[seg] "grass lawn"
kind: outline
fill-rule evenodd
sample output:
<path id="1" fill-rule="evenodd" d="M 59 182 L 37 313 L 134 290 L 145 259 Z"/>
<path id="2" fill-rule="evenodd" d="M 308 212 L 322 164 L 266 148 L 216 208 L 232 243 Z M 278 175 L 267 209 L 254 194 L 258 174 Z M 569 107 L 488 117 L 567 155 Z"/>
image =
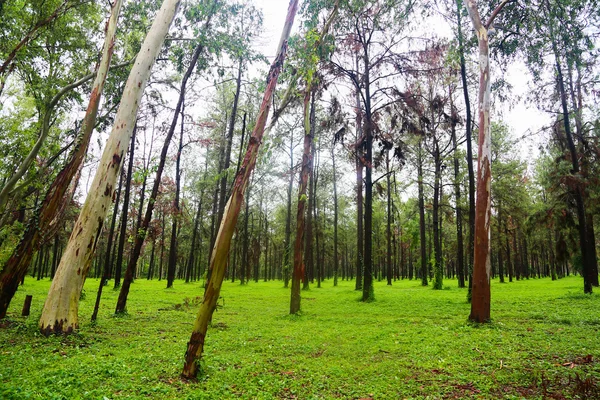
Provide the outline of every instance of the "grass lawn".
<path id="1" fill-rule="evenodd" d="M 184 383 L 178 378 L 197 309 L 197 297 L 204 293 L 199 283 L 187 284 L 176 280 L 173 289 L 165 289 L 166 282 L 139 280 L 132 285 L 126 317 L 112 316 L 118 292 L 106 289 L 96 325 L 90 323 L 98 280 L 88 279 L 80 306 L 80 331 L 74 336 L 45 338 L 37 332 L 37 323 L 50 282 L 27 279 L 10 306 L 8 319 L 0 330 L 0 399 L 221 399 L 225 398 L 288 399 L 347 398 L 351 399 L 454 398 L 600 398 L 600 294 L 583 295 L 582 278 L 572 277 L 553 282 L 547 278 L 492 285 L 492 323 L 476 326 L 467 322 L 470 306 L 465 302 L 466 290 L 457 288 L 456 281 L 445 280 L 447 291 L 421 287 L 419 281 L 397 281 L 391 287 L 375 282 L 375 302 L 362 304 L 352 282 L 342 282 L 334 288 L 331 280 L 302 293 L 302 316 L 289 316 L 289 291 L 279 282 L 240 284 L 224 283 L 220 305 L 208 333 L 202 374 L 197 383 Z M 25 294 L 33 294 L 32 315 L 26 318 L 20 316 Z"/>

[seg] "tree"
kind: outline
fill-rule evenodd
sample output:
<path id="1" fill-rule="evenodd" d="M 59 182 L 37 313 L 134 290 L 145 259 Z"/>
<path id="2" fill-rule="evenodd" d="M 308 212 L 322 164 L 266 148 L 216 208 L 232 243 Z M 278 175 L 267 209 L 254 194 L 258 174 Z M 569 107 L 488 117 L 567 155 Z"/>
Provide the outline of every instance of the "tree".
<path id="1" fill-rule="evenodd" d="M 318 51 L 333 22 L 337 15 L 339 4 L 337 0 L 320 33 L 315 37 L 316 32 L 310 29 L 307 35 L 304 59 L 308 62 L 303 63 L 303 73 L 306 84 L 304 95 L 304 125 L 304 137 L 302 163 L 299 181 L 297 213 L 296 234 L 294 249 L 294 261 L 290 307 L 290 314 L 299 313 L 301 304 L 300 289 L 300 282 L 305 276 L 305 268 L 303 256 L 305 235 L 305 230 L 307 211 L 310 216 L 310 207 L 306 210 L 308 179 L 312 172 L 312 164 L 313 144 L 315 129 L 315 93 L 319 83 L 316 75 L 317 63 L 320 59 L 313 54 Z M 337 225 L 336 228 L 336 248 L 335 252 L 337 256 Z M 337 286 L 337 274 L 333 283 Z M 336 226 L 337 224 L 337 208 L 336 210 Z M 337 200 L 337 191 L 334 191 L 335 195 Z"/>
<path id="2" fill-rule="evenodd" d="M 39 247 L 42 235 L 46 233 L 50 225 L 55 219 L 60 208 L 59 204 L 64 198 L 73 178 L 80 169 L 83 160 L 86 153 L 95 124 L 101 97 L 113 54 L 117 22 L 120 12 L 122 0 L 114 2 L 107 25 L 101 60 L 96 67 L 95 77 L 88 105 L 77 144 L 70 157 L 69 161 L 53 182 L 36 212 L 37 218 L 33 218 L 31 223 L 27 228 L 13 254 L 0 273 L 0 319 L 5 317 L 7 309 L 19 283 L 25 274 L 35 252 Z"/>
<path id="3" fill-rule="evenodd" d="M 123 161 L 123 156 L 132 133 L 140 101 L 153 65 L 178 7 L 179 0 L 165 0 L 152 25 L 128 78 L 112 131 L 107 142 L 96 174 L 92 183 L 91 188 L 63 255 L 50 289 L 39 323 L 40 331 L 47 336 L 51 334 L 72 333 L 78 326 L 78 302 L 85 278 L 90 266 L 109 205 L 112 200 L 116 178 Z"/>
<path id="4" fill-rule="evenodd" d="M 207 284 L 203 300 L 201 304 L 187 348 L 182 376 L 188 379 L 194 379 L 198 371 L 198 362 L 202 355 L 208 325 L 216 306 L 225 272 L 232 238 L 243 200 L 245 190 L 255 165 L 266 122 L 279 75 L 284 64 L 287 48 L 287 44 L 298 7 L 298 0 L 291 0 L 276 57 L 273 62 L 267 78 L 267 84 L 263 99 L 254 130 L 249 142 L 247 151 L 238 173 L 235 178 L 230 197 L 228 201 L 212 252 L 210 264 L 211 276 Z"/>
<path id="5" fill-rule="evenodd" d="M 473 270 L 471 311 L 469 319 L 481 323 L 490 320 L 490 290 L 491 268 L 490 250 L 491 200 L 491 135 L 490 124 L 491 86 L 488 30 L 498 14 L 510 0 L 505 0 L 496 7 L 485 24 L 482 21 L 477 7 L 474 2 L 467 2 L 466 6 L 478 39 L 480 60 L 479 107 L 479 139 L 477 185 L 477 197 L 475 223 L 475 248 Z"/>

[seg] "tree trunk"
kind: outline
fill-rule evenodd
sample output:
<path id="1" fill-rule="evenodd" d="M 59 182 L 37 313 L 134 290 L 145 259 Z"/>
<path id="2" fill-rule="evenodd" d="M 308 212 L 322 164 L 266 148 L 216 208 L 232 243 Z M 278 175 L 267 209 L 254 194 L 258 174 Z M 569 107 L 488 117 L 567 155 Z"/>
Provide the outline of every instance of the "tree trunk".
<path id="1" fill-rule="evenodd" d="M 477 198 L 475 222 L 475 247 L 473 269 L 471 310 L 469 319 L 478 323 L 490 321 L 490 295 L 491 261 L 490 257 L 491 247 L 490 241 L 491 207 L 491 144 L 490 111 L 491 84 L 488 33 L 487 29 L 492 24 L 495 17 L 507 3 L 510 0 L 505 0 L 494 10 L 486 25 L 482 23 L 477 7 L 474 2 L 467 2 L 466 6 L 478 38 L 480 61 L 479 106 L 479 138 L 477 188 Z"/>
<path id="2" fill-rule="evenodd" d="M 175 276 L 177 257 L 177 249 L 178 245 L 177 240 L 178 222 L 181 217 L 180 202 L 181 172 L 180 164 L 181 162 L 181 155 L 183 147 L 184 119 L 185 100 L 183 100 L 181 108 L 181 128 L 179 144 L 176 159 L 175 181 L 176 185 L 175 197 L 173 205 L 173 215 L 171 236 L 169 254 L 169 260 L 167 272 L 167 288 L 172 288 Z"/>
<path id="3" fill-rule="evenodd" d="M 131 256 L 125 273 L 116 308 L 116 313 L 126 311 L 126 304 L 131 282 L 133 281 L 133 276 L 150 223 L 152 219 L 153 212 L 158 195 L 164 169 L 168 153 L 168 149 L 176 128 L 179 115 L 183 107 L 187 83 L 195 68 L 198 59 L 205 46 L 201 43 L 196 46 L 189 65 L 182 79 L 179 97 L 172 120 L 163 145 L 155 178 L 142 224 L 134 243 Z M 164 235 L 165 227 L 163 214 L 161 249 L 159 264 L 159 281 L 162 277 L 162 273 L 164 246 Z M 214 1 L 212 11 L 208 16 L 203 28 L 204 32 L 209 28 L 216 5 Z"/>
<path id="4" fill-rule="evenodd" d="M 255 127 L 239 172 L 235 179 L 230 198 L 227 204 L 212 253 L 210 267 L 212 273 L 200 308 L 186 352 L 182 376 L 188 379 L 194 379 L 198 371 L 198 362 L 202 355 L 207 328 L 218 299 L 226 267 L 231 241 L 243 201 L 243 195 L 255 165 L 266 122 L 279 75 L 283 66 L 287 48 L 287 44 L 298 6 L 298 0 L 291 0 L 277 55 L 272 65 L 267 78 L 267 85 Z"/>
<path id="5" fill-rule="evenodd" d="M 440 204 L 441 172 L 441 163 L 439 147 L 437 140 L 434 137 L 434 163 L 435 167 L 434 178 L 434 189 L 432 213 L 432 220 L 434 257 L 435 261 L 433 289 L 440 290 L 443 288 L 443 272 L 441 248 L 440 212 Z"/>
<path id="6" fill-rule="evenodd" d="M 111 265 L 112 259 L 111 254 L 111 250 L 113 246 L 113 235 L 114 235 L 120 197 L 122 189 L 123 177 L 123 171 L 121 171 L 118 188 L 116 194 L 115 207 L 114 205 L 110 229 L 108 235 L 107 243 L 103 273 L 101 277 L 98 289 L 93 313 L 90 321 L 96 321 L 98 312 L 104 285 L 105 286 L 111 275 Z"/>
<path id="7" fill-rule="evenodd" d="M 223 174 L 220 181 L 219 206 L 218 211 L 217 226 L 220 224 L 225 206 L 226 191 L 228 182 L 228 171 L 231 161 L 231 153 L 235 124 L 236 120 L 241 87 L 242 73 L 243 59 L 240 57 L 238 68 L 238 73 L 236 81 L 236 90 L 227 134 L 226 139 L 226 146 L 224 153 Z"/>
<path id="8" fill-rule="evenodd" d="M 84 118 L 78 143 L 70 157 L 69 161 L 54 180 L 40 205 L 36 210 L 37 217 L 28 225 L 20 242 L 0 274 L 0 319 L 5 317 L 7 309 L 20 281 L 26 273 L 33 255 L 39 247 L 42 236 L 58 215 L 58 211 L 73 178 L 80 169 L 81 163 L 86 153 L 89 141 L 95 124 L 97 112 L 113 52 L 117 22 L 122 1 L 120 0 L 114 2 L 106 29 L 106 33 L 101 60 L 96 68 L 95 77 L 86 113 Z"/>
<path id="9" fill-rule="evenodd" d="M 290 132 L 290 144 L 289 148 L 290 162 L 289 177 L 287 195 L 287 205 L 286 220 L 284 244 L 284 261 L 282 267 L 282 272 L 284 283 L 284 287 L 287 288 L 289 284 L 290 258 L 291 252 L 291 217 L 292 197 L 294 173 L 293 141 L 293 131 Z"/>
<path id="10" fill-rule="evenodd" d="M 387 285 L 392 285 L 393 272 L 392 255 L 392 241 L 395 239 L 392 235 L 391 227 L 393 218 L 392 211 L 391 186 L 391 179 L 390 160 L 389 149 L 386 153 L 387 195 L 387 224 L 386 228 L 387 240 Z"/>
<path id="11" fill-rule="evenodd" d="M 46 336 L 55 333 L 70 333 L 78 327 L 78 303 L 84 280 L 90 265 L 104 222 L 108 206 L 112 200 L 116 178 L 121 166 L 125 152 L 131 136 L 142 95 L 154 63 L 179 4 L 179 0 L 165 0 L 145 40 L 127 81 L 112 131 L 107 142 L 89 193 L 72 233 L 46 300 L 39 324 L 40 329 Z"/>
<path id="12" fill-rule="evenodd" d="M 362 162 L 362 158 L 363 156 L 360 143 L 362 143 L 363 134 L 362 131 L 362 114 L 360 100 L 360 94 L 356 88 L 355 98 L 356 96 L 356 141 L 357 145 L 356 152 L 356 181 L 357 203 L 357 248 L 356 271 L 356 277 L 355 290 L 362 290 L 363 285 L 364 245 L 364 233 L 363 224 L 364 220 L 363 205 L 363 174 L 364 166 Z M 357 60 L 357 71 L 358 69 L 358 58 Z"/>
<path id="13" fill-rule="evenodd" d="M 453 149 L 454 147 L 454 180 L 456 211 L 457 248 L 457 266 L 458 288 L 465 288 L 464 248 L 462 221 L 461 194 L 459 178 L 460 177 L 459 164 L 458 149 L 456 135 L 456 125 L 452 122 L 451 130 Z"/>
<path id="14" fill-rule="evenodd" d="M 365 195 L 364 218 L 364 259 L 363 290 L 362 301 L 370 301 L 374 299 L 373 281 L 373 229 L 372 225 L 373 219 L 373 186 L 372 182 L 373 162 L 373 129 L 374 125 L 371 107 L 370 78 L 370 60 L 368 52 L 368 44 L 363 42 L 363 53 L 362 55 L 364 64 L 365 116 L 364 132 L 365 138 Z"/>
<path id="15" fill-rule="evenodd" d="M 418 180 L 418 192 L 419 214 L 420 247 L 421 269 L 421 274 L 422 286 L 428 286 L 427 274 L 428 276 L 427 265 L 426 230 L 424 196 L 423 177 L 423 166 L 422 143 L 419 138 L 419 146 L 417 158 Z"/>
<path id="16" fill-rule="evenodd" d="M 459 47 L 461 78 L 463 89 L 463 93 L 466 110 L 466 134 L 467 156 L 469 191 L 469 217 L 468 262 L 468 269 L 467 274 L 469 278 L 469 283 L 468 300 L 471 300 L 472 292 L 472 273 L 474 252 L 475 216 L 475 180 L 473 156 L 472 145 L 472 120 L 470 100 L 469 96 L 465 56 L 464 41 L 462 30 L 462 0 L 457 0 L 457 27 Z"/>
<path id="17" fill-rule="evenodd" d="M 332 156 L 333 178 L 333 184 L 334 194 L 333 198 L 334 202 L 334 247 L 333 251 L 334 265 L 333 275 L 334 281 L 334 286 L 337 286 L 338 282 L 339 266 L 338 239 L 338 203 L 337 184 L 337 180 L 335 158 L 335 143 L 332 149 Z"/>
<path id="18" fill-rule="evenodd" d="M 125 185 L 125 189 L 121 215 L 121 222 L 117 255 L 117 259 L 115 267 L 115 274 L 114 289 L 118 289 L 121 284 L 121 277 L 123 257 L 125 243 L 127 240 L 127 225 L 128 213 L 130 194 L 134 160 L 135 140 L 137 125 L 134 128 L 131 139 L 129 161 L 128 170 Z"/>
<path id="19" fill-rule="evenodd" d="M 305 275 L 305 267 L 302 253 L 303 249 L 306 217 L 307 192 L 308 180 L 311 173 L 312 161 L 312 146 L 314 130 L 312 124 L 315 111 L 314 108 L 315 94 L 310 88 L 305 91 L 304 102 L 304 137 L 302 163 L 299 181 L 297 213 L 297 218 L 296 235 L 294 249 L 294 266 L 293 270 L 290 307 L 290 314 L 295 314 L 299 312 L 301 304 L 300 287 L 300 283 Z M 307 211 L 310 215 L 310 206 Z"/>

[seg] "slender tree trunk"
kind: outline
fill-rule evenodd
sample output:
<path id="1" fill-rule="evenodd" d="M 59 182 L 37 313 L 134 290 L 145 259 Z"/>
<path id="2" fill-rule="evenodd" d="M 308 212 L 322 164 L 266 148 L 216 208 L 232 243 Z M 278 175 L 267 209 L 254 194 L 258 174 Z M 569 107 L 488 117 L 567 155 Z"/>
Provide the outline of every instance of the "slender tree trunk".
<path id="1" fill-rule="evenodd" d="M 365 195 L 364 218 L 364 263 L 363 286 L 363 292 L 362 301 L 369 301 L 374 299 L 373 281 L 373 229 L 372 225 L 373 221 L 373 186 L 372 182 L 373 162 L 373 128 L 374 124 L 371 107 L 370 76 L 370 60 L 368 52 L 368 44 L 363 43 L 363 53 L 362 55 L 364 64 L 365 118 L 364 130 L 365 140 Z"/>
<path id="2" fill-rule="evenodd" d="M 356 271 L 356 279 L 355 290 L 362 290 L 363 285 L 364 247 L 364 233 L 363 224 L 364 220 L 363 199 L 363 176 L 364 166 L 362 162 L 362 143 L 363 138 L 362 127 L 362 115 L 360 99 L 360 95 L 357 88 L 355 93 L 356 99 L 356 141 L 357 145 L 356 152 L 356 181 L 357 203 L 357 248 Z M 357 71 L 358 69 L 358 57 L 357 59 Z"/>
<path id="3" fill-rule="evenodd" d="M 419 146 L 417 158 L 418 180 L 418 192 L 419 214 L 420 247 L 421 269 L 421 274 L 422 286 L 428 286 L 427 274 L 428 276 L 427 268 L 428 260 L 427 260 L 426 237 L 425 207 L 424 202 L 423 173 L 423 166 L 422 143 L 419 139 Z"/>
<path id="4" fill-rule="evenodd" d="M 122 267 L 124 248 L 127 237 L 127 224 L 129 203 L 134 160 L 135 140 L 137 127 L 135 125 L 131 139 L 129 161 L 128 170 L 125 185 L 124 197 L 121 215 L 121 222 L 119 240 L 115 270 L 115 274 L 114 289 L 118 289 L 121 284 L 121 277 Z"/>
<path id="5" fill-rule="evenodd" d="M 314 106 L 315 96 L 314 92 L 309 89 L 305 91 L 304 102 L 304 137 L 302 163 L 299 181 L 297 215 L 296 235 L 294 249 L 294 266 L 293 270 L 290 307 L 290 314 L 295 314 L 299 312 L 301 307 L 300 284 L 301 280 L 305 278 L 305 267 L 302 253 L 303 249 L 306 217 L 307 192 L 308 180 L 311 173 L 312 161 L 312 150 L 313 134 L 314 130 L 312 126 L 315 111 Z M 310 206 L 307 213 L 310 214 Z"/>
<path id="6" fill-rule="evenodd" d="M 116 178 L 121 166 L 125 152 L 131 136 L 142 95 L 154 63 L 179 4 L 179 0 L 165 0 L 148 33 L 125 86 L 124 93 L 115 118 L 115 124 L 107 142 L 89 193 L 72 233 L 46 300 L 39 324 L 40 329 L 46 336 L 55 333 L 70 333 L 78 327 L 78 307 L 80 294 L 103 226 L 108 206 L 112 200 Z"/>
<path id="7" fill-rule="evenodd" d="M 332 148 L 332 156 L 333 178 L 333 184 L 334 194 L 333 198 L 334 202 L 334 248 L 333 252 L 334 262 L 334 269 L 333 273 L 334 277 L 334 286 L 337 286 L 338 282 L 339 266 L 338 239 L 338 204 L 337 183 L 337 179 L 335 159 L 335 144 Z"/>
<path id="8" fill-rule="evenodd" d="M 433 198 L 432 221 L 434 253 L 435 264 L 434 275 L 433 289 L 440 290 L 443 288 L 443 275 L 441 239 L 440 220 L 440 206 L 441 170 L 441 163 L 439 145 L 436 138 L 434 141 L 434 163 L 435 167 L 434 178 L 434 193 Z"/>
<path id="9" fill-rule="evenodd" d="M 290 261 L 291 249 L 291 217 L 292 197 L 294 174 L 293 140 L 293 132 L 291 130 L 289 152 L 290 150 L 290 165 L 287 195 L 287 205 L 284 249 L 284 262 L 282 268 L 282 272 L 284 283 L 284 287 L 287 288 L 289 284 Z"/>
<path id="10" fill-rule="evenodd" d="M 391 185 L 391 177 L 390 160 L 389 149 L 386 153 L 387 193 L 387 224 L 386 228 L 387 240 L 387 285 L 392 285 L 393 274 L 392 253 L 392 242 L 394 239 L 391 228 L 393 216 L 392 213 Z"/>
<path id="11" fill-rule="evenodd" d="M 451 130 L 453 149 L 454 147 L 454 186 L 455 192 L 456 214 L 457 245 L 457 266 L 458 288 L 465 288 L 464 248 L 462 221 L 462 213 L 461 198 L 460 181 L 459 160 L 456 133 L 456 125 L 452 122 Z"/>
<path id="12" fill-rule="evenodd" d="M 116 194 L 115 206 L 114 206 L 110 229 L 108 235 L 103 274 L 100 280 L 93 313 L 90 321 L 95 321 L 97 317 L 103 289 L 111 275 L 111 263 L 112 261 L 111 252 L 117 217 L 118 209 L 120 202 L 120 197 L 122 189 L 123 177 L 123 171 L 121 171 L 118 188 Z"/>
<path id="13" fill-rule="evenodd" d="M 472 117 L 468 86 L 465 56 L 464 39 L 462 28 L 462 14 L 463 0 L 456 0 L 457 10 L 457 22 L 459 49 L 461 76 L 466 112 L 466 134 L 467 156 L 469 191 L 469 221 L 468 260 L 469 291 L 467 296 L 469 301 L 471 301 L 472 292 L 472 273 L 474 252 L 475 218 L 475 178 L 473 157 L 472 144 Z"/>
<path id="14" fill-rule="evenodd" d="M 196 377 L 198 369 L 198 362 L 202 356 L 207 328 L 218 299 L 225 271 L 231 241 L 243 200 L 243 195 L 256 162 L 258 153 L 276 84 L 284 62 L 287 48 L 287 44 L 298 6 L 298 0 L 291 0 L 277 55 L 272 65 L 267 78 L 267 85 L 253 134 L 250 139 L 248 149 L 240 170 L 235 179 L 231 195 L 226 207 L 211 258 L 210 268 L 212 272 L 193 330 L 186 353 L 182 377 L 192 379 Z"/>
<path id="15" fill-rule="evenodd" d="M 42 235 L 56 218 L 61 202 L 65 197 L 70 184 L 80 167 L 87 150 L 88 145 L 94 126 L 102 92 L 112 57 L 117 23 L 122 0 L 114 1 L 106 31 L 105 40 L 101 60 L 96 68 L 95 77 L 86 113 L 84 118 L 78 143 L 70 157 L 69 161 L 54 180 L 43 200 L 36 210 L 37 217 L 28 224 L 23 237 L 0 273 L 0 319 L 5 317 L 7 309 L 20 281 L 25 274 L 31 262 L 31 258 L 39 247 Z"/>
<path id="16" fill-rule="evenodd" d="M 194 70 L 200 55 L 204 51 L 204 46 L 201 42 L 195 49 L 192 58 L 181 83 L 179 97 L 168 132 L 163 145 L 155 178 L 142 224 L 134 243 L 131 256 L 124 277 L 116 308 L 117 313 L 124 312 L 126 308 L 127 299 L 134 272 L 141 253 L 142 247 L 152 219 L 153 212 L 158 195 L 170 143 L 175 132 L 179 115 L 182 112 L 185 99 L 185 94 L 188 81 Z M 162 233 L 158 280 L 162 280 L 165 226 L 163 212 L 162 217 Z M 203 31 L 206 31 L 210 27 L 211 21 L 216 9 L 217 3 L 216 1 L 212 3 L 212 10 L 204 24 Z"/>
<path id="17" fill-rule="evenodd" d="M 171 288 L 174 282 L 177 259 L 177 239 L 178 223 L 181 216 L 180 203 L 181 170 L 180 167 L 181 159 L 181 155 L 183 147 L 184 119 L 185 99 L 182 103 L 181 112 L 181 128 L 179 144 L 176 159 L 176 169 L 175 173 L 176 179 L 175 178 L 176 186 L 175 197 L 173 207 L 173 215 L 171 236 L 169 254 L 169 258 L 167 278 L 167 288 Z"/>
<path id="18" fill-rule="evenodd" d="M 231 161 L 231 153 L 235 124 L 236 120 L 241 87 L 243 59 L 240 57 L 238 68 L 238 73 L 236 81 L 236 90 L 232 110 L 230 117 L 229 125 L 226 140 L 226 146 L 224 153 L 223 173 L 220 182 L 219 203 L 217 225 L 219 225 L 221 221 L 225 206 L 226 191 L 228 182 L 228 171 Z"/>

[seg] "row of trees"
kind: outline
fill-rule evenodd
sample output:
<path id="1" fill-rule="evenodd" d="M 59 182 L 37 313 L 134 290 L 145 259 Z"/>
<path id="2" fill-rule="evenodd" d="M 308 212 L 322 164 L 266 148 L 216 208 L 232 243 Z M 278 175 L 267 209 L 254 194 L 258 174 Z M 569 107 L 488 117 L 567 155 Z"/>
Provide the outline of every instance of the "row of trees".
<path id="1" fill-rule="evenodd" d="M 1 3 L 2 31 L 0 82 L 2 142 L 0 213 L 2 271 L 0 275 L 0 317 L 5 317 L 10 301 L 28 271 L 39 279 L 48 276 L 53 280 L 39 325 L 43 334 L 69 333 L 78 327 L 78 300 L 87 275 L 100 278 L 93 320 L 97 318 L 103 287 L 111 280 L 120 293 L 115 312 L 125 312 L 133 279 L 165 279 L 168 288 L 178 279 L 205 282 L 205 294 L 187 350 L 183 376 L 194 378 L 223 279 L 242 282 L 278 279 L 291 286 L 290 313 L 301 311 L 301 289 L 327 280 L 354 279 L 364 301 L 374 300 L 373 280 L 417 279 L 442 290 L 444 279 L 456 278 L 459 288 L 468 285 L 472 321 L 490 320 L 490 279 L 497 276 L 500 281 L 575 273 L 583 275 L 586 294 L 598 283 L 595 229 L 599 126 L 595 111 L 596 65 L 593 30 L 600 11 L 594 1 L 502 3 L 497 4 L 423 3 L 400 0 L 332 0 L 290 1 L 282 37 L 265 79 L 254 72 L 265 59 L 253 47 L 263 20 L 259 11 L 247 2 L 216 0 L 113 3 L 103 32 L 103 7 L 85 1 L 44 1 L 44 7 L 27 9 Z M 537 159 L 528 163 L 519 158 L 521 142 L 503 122 L 490 121 L 492 93 L 508 97 L 507 83 L 489 71 L 523 57 L 536 81 L 530 100 L 553 115 Z M 423 21 L 446 21 L 454 36 L 443 39 L 414 33 Z M 289 36 L 298 8 L 302 16 L 300 33 Z M 474 92 L 478 91 L 478 120 L 474 119 Z M 83 207 L 76 201 L 76 186 L 85 196 Z M 479 135 L 476 157 L 472 148 L 474 133 Z M 91 139 L 96 130 L 102 157 Z M 101 53 L 94 73 L 87 70 Z M 476 38 L 465 34 L 475 28 Z"/>

